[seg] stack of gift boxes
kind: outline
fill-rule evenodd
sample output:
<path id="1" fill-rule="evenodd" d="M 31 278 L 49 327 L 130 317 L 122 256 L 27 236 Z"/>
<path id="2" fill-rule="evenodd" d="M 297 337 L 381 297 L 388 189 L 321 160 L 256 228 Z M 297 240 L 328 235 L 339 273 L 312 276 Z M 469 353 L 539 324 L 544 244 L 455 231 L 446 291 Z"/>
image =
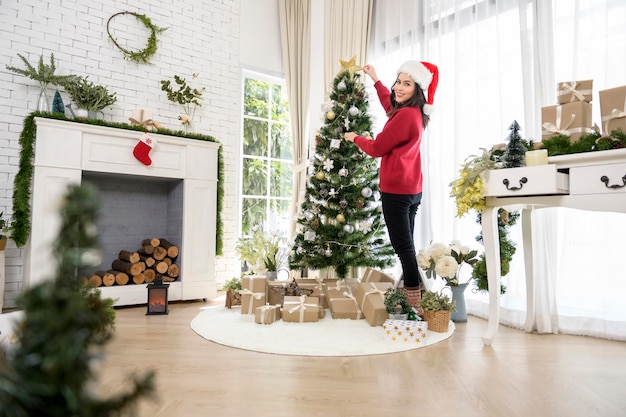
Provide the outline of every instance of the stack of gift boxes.
<path id="1" fill-rule="evenodd" d="M 372 326 L 383 326 L 384 338 L 392 342 L 409 343 L 418 343 L 424 340 L 426 333 L 426 323 L 397 320 L 389 320 L 384 303 L 384 294 L 387 289 L 396 287 L 395 280 L 382 272 L 368 268 L 361 279 L 295 279 L 288 283 L 276 281 L 267 281 L 264 276 L 246 276 L 242 278 L 241 303 L 241 314 L 254 314 L 256 324 L 270 324 L 280 320 L 298 323 L 315 322 L 324 317 L 326 309 L 329 309 L 333 319 L 348 319 L 357 320 L 364 319 Z"/>
<path id="2" fill-rule="evenodd" d="M 557 84 L 557 105 L 542 107 L 541 111 L 542 123 L 542 140 L 559 135 L 567 136 L 571 143 L 578 141 L 581 136 L 593 133 L 597 130 L 593 128 L 592 115 L 593 80 L 581 80 L 583 81 L 562 82 Z M 615 88 L 599 91 L 602 131 L 603 135 L 610 135 L 612 131 L 619 129 L 626 133 L 626 85 Z"/>

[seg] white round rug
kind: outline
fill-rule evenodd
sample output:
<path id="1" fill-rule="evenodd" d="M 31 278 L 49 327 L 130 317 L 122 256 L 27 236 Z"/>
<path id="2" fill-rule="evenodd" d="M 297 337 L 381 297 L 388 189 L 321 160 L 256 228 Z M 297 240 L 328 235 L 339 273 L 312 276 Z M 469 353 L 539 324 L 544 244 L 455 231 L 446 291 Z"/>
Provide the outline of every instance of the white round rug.
<path id="1" fill-rule="evenodd" d="M 454 323 L 450 321 L 447 333 L 428 332 L 425 340 L 416 344 L 394 342 L 384 339 L 383 334 L 384 330 L 381 326 L 371 327 L 366 320 L 333 319 L 328 309 L 325 316 L 317 322 L 305 323 L 293 323 L 280 320 L 266 325 L 254 323 L 254 315 L 242 315 L 238 307 L 228 309 L 223 306 L 212 306 L 206 308 L 193 319 L 190 325 L 195 332 L 206 339 L 224 345 L 254 351 L 277 354 L 309 356 L 347 356 L 372 355 L 398 352 L 421 348 L 437 343 L 450 337 L 455 329 Z"/>

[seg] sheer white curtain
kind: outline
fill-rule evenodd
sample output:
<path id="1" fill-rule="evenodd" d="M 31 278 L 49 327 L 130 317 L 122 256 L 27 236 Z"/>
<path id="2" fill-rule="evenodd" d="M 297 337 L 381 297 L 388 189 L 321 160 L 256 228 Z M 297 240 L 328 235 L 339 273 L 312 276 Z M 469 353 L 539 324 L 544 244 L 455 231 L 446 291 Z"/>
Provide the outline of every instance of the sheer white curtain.
<path id="1" fill-rule="evenodd" d="M 426 185 L 416 227 L 416 245 L 426 246 L 431 239 L 446 242 L 456 238 L 481 250 L 474 238 L 480 231 L 473 213 L 457 220 L 449 185 L 456 175 L 459 166 L 467 157 L 506 140 L 510 123 L 516 119 L 522 128 L 521 135 L 528 139 L 540 139 L 540 108 L 544 106 L 556 104 L 556 81 L 594 79 L 594 119 L 599 125 L 600 115 L 597 91 L 626 84 L 624 72 L 626 43 L 626 3 L 613 0 L 546 1 L 534 0 L 507 0 L 489 1 L 467 0 L 376 0 L 374 12 L 370 56 L 382 81 L 389 86 L 395 78 L 395 71 L 406 59 L 428 60 L 440 66 L 440 80 L 434 101 L 435 109 L 424 143 Z M 542 277 L 540 284 L 543 296 L 538 302 L 537 328 L 541 332 L 565 332 L 626 340 L 626 303 L 621 302 L 620 290 L 626 289 L 626 273 L 618 261 L 623 243 L 617 240 L 626 234 L 626 216 L 621 214 L 587 212 L 565 209 L 536 210 L 533 221 L 535 228 L 535 276 Z M 502 298 L 501 322 L 517 327 L 523 326 L 525 315 L 525 286 L 521 230 L 517 225 L 510 234 L 518 246 L 509 274 L 503 279 L 509 290 Z M 487 295 L 468 292 L 468 308 L 471 313 L 486 317 Z M 379 129 L 384 122 L 384 115 L 379 112 L 375 115 Z"/>

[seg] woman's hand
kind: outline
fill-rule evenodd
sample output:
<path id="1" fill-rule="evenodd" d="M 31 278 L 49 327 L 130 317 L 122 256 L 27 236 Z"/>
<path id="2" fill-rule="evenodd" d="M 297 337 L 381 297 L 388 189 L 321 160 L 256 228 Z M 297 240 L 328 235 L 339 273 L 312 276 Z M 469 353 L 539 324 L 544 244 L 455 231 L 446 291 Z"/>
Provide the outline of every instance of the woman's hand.
<path id="1" fill-rule="evenodd" d="M 344 138 L 346 141 L 353 142 L 354 142 L 354 138 L 359 135 L 355 134 L 357 133 L 351 132 L 347 132 L 344 134 Z"/>
<path id="2" fill-rule="evenodd" d="M 372 65 L 368 64 L 365 64 L 367 65 L 362 66 L 364 73 L 366 74 L 375 82 L 379 81 L 379 79 L 377 76 L 375 69 Z"/>

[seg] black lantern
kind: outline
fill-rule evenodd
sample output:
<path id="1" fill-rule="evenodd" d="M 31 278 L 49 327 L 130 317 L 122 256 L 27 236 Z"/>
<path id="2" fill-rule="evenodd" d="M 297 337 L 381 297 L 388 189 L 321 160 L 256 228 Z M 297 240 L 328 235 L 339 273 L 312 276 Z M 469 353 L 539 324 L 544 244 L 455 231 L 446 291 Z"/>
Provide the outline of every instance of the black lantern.
<path id="1" fill-rule="evenodd" d="M 169 284 L 163 284 L 162 278 L 156 278 L 153 282 L 147 285 L 148 292 L 147 297 L 147 311 L 146 315 L 159 315 L 168 314 L 168 290 Z"/>

